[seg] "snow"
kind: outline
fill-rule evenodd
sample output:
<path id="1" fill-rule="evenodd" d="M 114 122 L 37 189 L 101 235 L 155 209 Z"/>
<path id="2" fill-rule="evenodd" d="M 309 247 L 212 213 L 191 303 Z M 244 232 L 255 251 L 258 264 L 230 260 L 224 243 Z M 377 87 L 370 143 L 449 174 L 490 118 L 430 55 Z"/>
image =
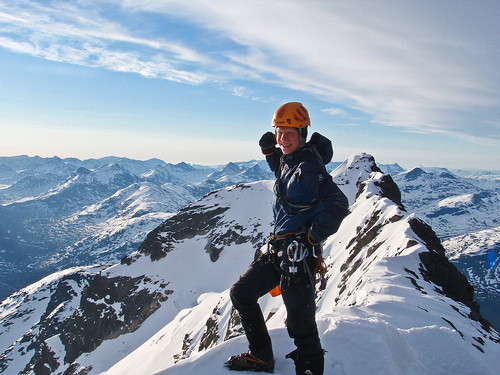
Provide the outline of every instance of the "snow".
<path id="1" fill-rule="evenodd" d="M 438 207 L 455 207 L 463 205 L 469 205 L 473 204 L 473 198 L 474 198 L 473 194 L 465 194 L 465 195 L 450 197 L 442 200 L 438 203 Z"/>
<path id="2" fill-rule="evenodd" d="M 65 348 L 63 343 L 61 342 L 59 334 L 54 336 L 46 340 L 48 349 L 54 353 L 54 357 L 62 363 L 64 362 L 63 360 L 66 354 Z M 59 370 L 63 371 L 66 369 L 63 367 L 69 367 L 68 365 L 64 366 Z M 47 368 L 47 370 L 51 370 L 49 369 Z"/>
<path id="3" fill-rule="evenodd" d="M 335 182 L 342 190 L 347 197 L 350 204 L 353 204 L 359 189 L 359 184 L 367 179 L 372 171 L 373 161 L 374 161 L 372 156 L 365 153 L 357 154 L 350 156 L 331 173 Z"/>
<path id="4" fill-rule="evenodd" d="M 52 274 L 33 284 L 15 293 L 2 302 L 0 312 L 0 321 L 8 321 L 10 317 L 19 317 L 14 325 L 4 325 L 1 334 L 0 352 L 4 352 L 26 332 L 31 331 L 41 317 L 30 313 L 34 311 L 45 312 L 50 301 L 50 297 L 58 281 L 63 277 L 78 273 L 93 272 L 98 272 L 103 266 L 97 267 L 91 266 L 89 267 L 76 267 Z M 57 315 L 59 319 L 63 319 L 71 314 L 76 308 L 79 302 L 79 298 L 74 298 L 71 303 L 61 304 L 54 309 L 50 314 Z M 82 287 L 69 280 L 64 281 L 74 287 L 73 290 L 78 296 L 82 290 Z"/>
<path id="5" fill-rule="evenodd" d="M 474 287 L 475 291 L 475 299 L 480 303 L 483 316 L 495 327 L 500 327 L 500 317 L 498 313 L 500 305 L 500 227 L 496 227 L 489 229 L 467 234 L 451 238 L 443 242 L 448 257 L 468 279 Z"/>
<path id="6" fill-rule="evenodd" d="M 460 257 L 466 255 L 473 255 L 487 252 L 496 247 L 500 242 L 500 227 L 467 234 L 453 238 L 444 242 L 443 244 L 447 250 L 447 255 L 450 260 L 456 260 Z"/>
<path id="7" fill-rule="evenodd" d="M 498 177 L 494 178 L 468 176 L 458 178 L 449 172 L 441 173 L 435 169 L 425 169 L 416 168 L 392 176 L 400 188 L 403 202 L 408 211 L 416 213 L 430 225 L 440 238 L 449 238 L 485 229 L 497 227 L 500 223 L 499 218 L 500 204 L 498 182 Z"/>
<path id="8" fill-rule="evenodd" d="M 448 340 L 450 336 L 457 335 L 451 329 L 431 326 L 400 330 L 380 319 L 359 317 L 350 310 L 317 319 L 321 333 L 322 343 L 328 351 L 325 356 L 325 374 L 338 375 L 361 374 L 388 375 L 415 375 L 496 374 L 493 370 L 479 363 L 479 367 L 470 368 L 470 360 L 477 362 L 477 358 L 471 357 L 469 349 L 460 344 L 459 340 Z M 162 375 L 177 375 L 184 374 L 197 375 L 233 373 L 222 367 L 223 360 L 236 353 L 247 351 L 247 343 L 244 337 L 238 337 L 225 342 L 203 353 L 195 355 L 163 370 L 158 370 L 158 361 L 148 356 L 145 351 L 140 362 L 120 363 L 103 374 L 133 374 L 146 373 Z M 293 361 L 285 359 L 285 355 L 294 349 L 285 328 L 276 328 L 269 331 L 274 344 L 276 362 L 274 374 L 287 375 L 294 373 Z M 429 362 L 437 367 L 428 367 Z"/>

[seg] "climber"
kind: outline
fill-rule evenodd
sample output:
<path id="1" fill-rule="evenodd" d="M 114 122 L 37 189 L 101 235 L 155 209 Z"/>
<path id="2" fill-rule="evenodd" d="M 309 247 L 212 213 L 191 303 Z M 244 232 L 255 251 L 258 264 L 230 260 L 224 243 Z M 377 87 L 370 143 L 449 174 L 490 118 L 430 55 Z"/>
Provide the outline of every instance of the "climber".
<path id="1" fill-rule="evenodd" d="M 274 232 L 270 235 L 268 251 L 255 261 L 231 288 L 230 295 L 234 308 L 238 311 L 249 345 L 249 351 L 229 358 L 227 365 L 229 369 L 274 372 L 274 358 L 272 345 L 258 299 L 269 291 L 279 289 L 287 310 L 287 331 L 297 347 L 287 358 L 294 359 L 296 374 L 322 375 L 324 367 L 324 351 L 321 345 L 315 318 L 315 304 L 316 288 L 314 275 L 321 258 L 321 244 L 327 237 L 336 232 L 347 213 L 348 201 L 326 170 L 325 166 L 332 159 L 333 153 L 331 141 L 315 132 L 307 143 L 307 131 L 310 121 L 308 111 L 300 102 L 290 102 L 279 107 L 274 115 L 272 124 L 276 133 L 268 132 L 261 137 L 259 144 L 270 168 L 276 176 L 273 207 L 274 217 Z"/>

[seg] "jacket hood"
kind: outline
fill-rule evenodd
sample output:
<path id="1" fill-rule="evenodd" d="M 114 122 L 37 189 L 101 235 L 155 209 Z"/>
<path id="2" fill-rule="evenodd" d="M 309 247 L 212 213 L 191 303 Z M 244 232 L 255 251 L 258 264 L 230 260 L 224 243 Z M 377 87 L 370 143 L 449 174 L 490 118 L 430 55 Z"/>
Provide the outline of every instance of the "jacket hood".
<path id="1" fill-rule="evenodd" d="M 310 140 L 306 143 L 306 147 L 312 147 L 316 149 L 321 157 L 325 165 L 329 163 L 332 159 L 334 153 L 332 144 L 330 140 L 319 133 L 315 132 L 311 136 Z"/>

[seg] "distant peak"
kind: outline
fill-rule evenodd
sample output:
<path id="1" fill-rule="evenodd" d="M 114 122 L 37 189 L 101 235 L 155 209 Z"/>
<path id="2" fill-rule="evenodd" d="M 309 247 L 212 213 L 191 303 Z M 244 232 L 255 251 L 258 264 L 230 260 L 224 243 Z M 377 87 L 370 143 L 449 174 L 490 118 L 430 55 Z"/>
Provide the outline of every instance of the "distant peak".
<path id="1" fill-rule="evenodd" d="M 229 162 L 223 169 L 223 172 L 227 173 L 228 172 L 237 173 L 241 171 L 241 169 L 237 164 L 233 162 Z"/>
<path id="2" fill-rule="evenodd" d="M 183 161 L 175 165 L 175 167 L 183 170 L 190 171 L 194 169 L 192 166 Z"/>
<path id="3" fill-rule="evenodd" d="M 419 177 L 424 176 L 429 174 L 423 170 L 423 169 L 419 167 L 415 167 L 405 173 L 405 179 L 408 180 L 413 180 L 418 178 Z"/>

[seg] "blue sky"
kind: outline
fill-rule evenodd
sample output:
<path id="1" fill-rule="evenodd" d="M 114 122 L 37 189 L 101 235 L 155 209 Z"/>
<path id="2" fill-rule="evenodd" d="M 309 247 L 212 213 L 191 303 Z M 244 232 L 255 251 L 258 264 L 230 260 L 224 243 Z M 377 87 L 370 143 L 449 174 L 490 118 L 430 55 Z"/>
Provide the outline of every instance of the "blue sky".
<path id="1" fill-rule="evenodd" d="M 262 158 L 257 143 L 263 133 L 270 130 L 272 115 L 277 107 L 286 101 L 301 101 L 310 111 L 312 129 L 330 138 L 335 146 L 335 161 L 342 161 L 351 154 L 365 152 L 372 154 L 379 163 L 398 163 L 407 168 L 418 165 L 499 170 L 500 120 L 500 24 L 500 3 L 496 1 L 398 1 L 200 0 L 131 0 L 67 1 L 0 0 L 0 156 L 29 155 L 92 158 L 113 155 L 140 159 L 159 158 L 169 162 L 187 162 L 213 164 Z"/>

